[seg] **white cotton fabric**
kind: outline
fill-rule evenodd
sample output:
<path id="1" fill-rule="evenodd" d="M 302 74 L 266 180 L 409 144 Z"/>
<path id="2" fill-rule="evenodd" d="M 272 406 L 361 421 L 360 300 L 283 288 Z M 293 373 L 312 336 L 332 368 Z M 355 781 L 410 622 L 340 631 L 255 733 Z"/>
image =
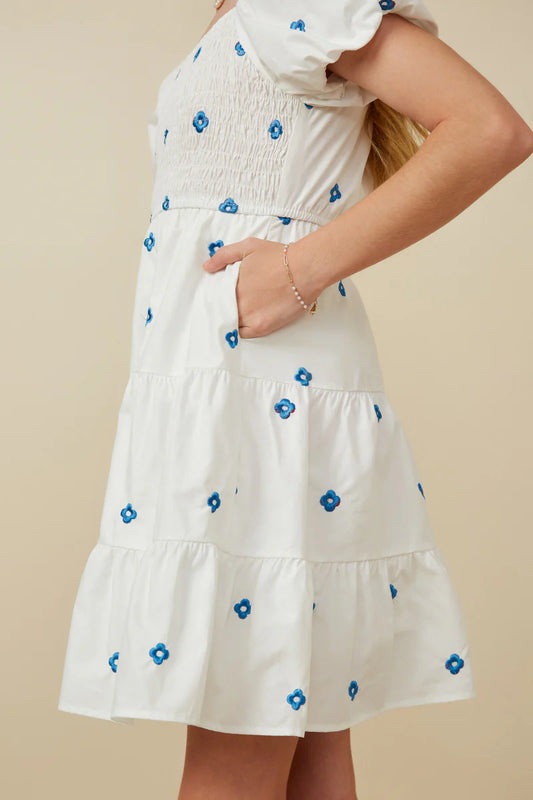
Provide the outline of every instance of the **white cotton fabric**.
<path id="1" fill-rule="evenodd" d="M 370 145 L 364 126 L 365 93 L 338 80 L 325 83 L 322 69 L 340 49 L 359 46 L 370 38 L 384 16 L 377 0 L 337 0 L 333 3 L 239 0 L 164 79 L 148 127 L 154 175 L 150 220 L 143 237 L 132 322 L 131 369 L 120 408 L 98 540 L 90 552 L 75 601 L 59 702 L 61 710 L 122 722 L 142 718 L 177 721 L 231 733 L 303 736 L 306 731 L 338 731 L 394 707 L 475 697 L 468 638 L 457 594 L 432 531 L 421 476 L 400 422 L 386 394 L 372 330 L 356 286 L 349 278 L 322 291 L 317 315 L 305 314 L 268 336 L 234 340 L 239 323 L 236 290 L 241 261 L 210 274 L 201 265 L 216 247 L 252 236 L 286 243 L 304 237 L 364 197 L 370 188 L 364 168 Z M 435 24 L 421 2 L 396 3 L 396 11 L 436 33 Z M 307 31 L 289 27 L 301 17 Z"/>

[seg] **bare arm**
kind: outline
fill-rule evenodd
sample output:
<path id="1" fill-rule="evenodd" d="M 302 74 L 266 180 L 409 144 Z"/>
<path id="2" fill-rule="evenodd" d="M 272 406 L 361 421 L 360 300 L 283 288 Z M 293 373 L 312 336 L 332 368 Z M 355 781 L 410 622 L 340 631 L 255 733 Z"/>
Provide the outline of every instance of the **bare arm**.
<path id="1" fill-rule="evenodd" d="M 424 125 L 431 133 L 415 155 L 395 174 L 363 199 L 333 220 L 294 243 L 289 251 L 292 271 L 304 297 L 312 298 L 329 285 L 382 260 L 418 241 L 451 220 L 533 153 L 533 132 L 498 90 L 448 45 L 399 16 L 391 14 L 385 17 L 372 40 L 360 50 L 343 53 L 331 70 L 365 88 L 397 110 Z"/>

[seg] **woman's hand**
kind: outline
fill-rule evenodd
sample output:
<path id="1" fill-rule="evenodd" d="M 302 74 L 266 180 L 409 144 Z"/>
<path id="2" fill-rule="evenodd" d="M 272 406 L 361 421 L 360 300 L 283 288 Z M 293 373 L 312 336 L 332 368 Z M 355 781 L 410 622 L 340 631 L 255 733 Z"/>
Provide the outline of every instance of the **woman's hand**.
<path id="1" fill-rule="evenodd" d="M 249 237 L 241 241 L 220 247 L 203 265 L 204 269 L 209 272 L 215 272 L 239 260 L 241 261 L 236 288 L 236 294 L 239 313 L 239 335 L 243 338 L 251 338 L 263 336 L 283 327 L 307 312 L 298 299 L 291 285 L 283 259 L 283 243 L 253 237 Z M 288 248 L 287 255 L 289 266 L 297 289 L 306 304 L 310 307 L 320 291 L 313 285 L 311 270 L 307 271 L 296 242 Z"/>

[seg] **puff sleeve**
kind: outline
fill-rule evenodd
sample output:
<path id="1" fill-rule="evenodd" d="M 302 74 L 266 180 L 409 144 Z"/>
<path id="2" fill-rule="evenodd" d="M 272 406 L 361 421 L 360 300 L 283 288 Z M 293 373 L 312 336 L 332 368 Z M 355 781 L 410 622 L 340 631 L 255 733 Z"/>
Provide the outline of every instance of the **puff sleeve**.
<path id="1" fill-rule="evenodd" d="M 335 62 L 343 51 L 358 49 L 370 41 L 378 29 L 384 15 L 395 12 L 433 35 L 438 36 L 438 24 L 422 0 L 238 0 L 235 9 L 241 42 L 258 69 L 288 93 L 299 96 L 302 100 L 323 105 L 365 105 L 377 97 L 335 74 L 326 75 L 326 65 Z"/>

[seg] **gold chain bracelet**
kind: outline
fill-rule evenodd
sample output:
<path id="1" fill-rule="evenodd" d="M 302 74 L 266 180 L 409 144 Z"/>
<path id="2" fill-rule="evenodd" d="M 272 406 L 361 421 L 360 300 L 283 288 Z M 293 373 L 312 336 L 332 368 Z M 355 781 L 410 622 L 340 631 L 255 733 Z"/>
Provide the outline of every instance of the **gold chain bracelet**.
<path id="1" fill-rule="evenodd" d="M 305 303 L 297 289 L 294 283 L 293 277 L 288 263 L 287 256 L 287 252 L 289 245 L 293 242 L 290 242 L 284 245 L 283 250 L 284 263 L 286 267 L 288 276 L 292 287 L 296 297 L 304 308 L 307 311 L 311 314 L 315 314 L 317 310 L 318 298 L 309 306 Z"/>

